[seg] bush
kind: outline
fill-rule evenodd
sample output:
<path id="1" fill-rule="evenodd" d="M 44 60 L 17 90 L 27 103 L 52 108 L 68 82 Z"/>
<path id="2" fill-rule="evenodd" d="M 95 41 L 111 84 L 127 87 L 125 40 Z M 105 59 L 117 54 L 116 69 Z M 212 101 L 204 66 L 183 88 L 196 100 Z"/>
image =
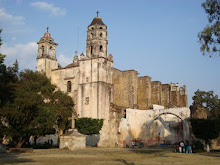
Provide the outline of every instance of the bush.
<path id="1" fill-rule="evenodd" d="M 79 133 L 87 135 L 98 134 L 99 134 L 99 132 L 101 129 L 103 125 L 103 119 L 99 119 L 85 118 L 80 118 L 76 120 L 76 128 L 77 128 Z"/>

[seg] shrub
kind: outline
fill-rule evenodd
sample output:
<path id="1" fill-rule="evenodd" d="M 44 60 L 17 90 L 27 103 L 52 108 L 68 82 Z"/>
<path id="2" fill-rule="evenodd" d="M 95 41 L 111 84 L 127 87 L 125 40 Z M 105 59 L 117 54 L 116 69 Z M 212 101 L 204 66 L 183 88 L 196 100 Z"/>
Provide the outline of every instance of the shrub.
<path id="1" fill-rule="evenodd" d="M 87 135 L 98 134 L 99 134 L 99 132 L 101 129 L 103 125 L 103 119 L 99 119 L 85 118 L 80 118 L 76 120 L 76 128 L 77 128 L 79 133 Z"/>

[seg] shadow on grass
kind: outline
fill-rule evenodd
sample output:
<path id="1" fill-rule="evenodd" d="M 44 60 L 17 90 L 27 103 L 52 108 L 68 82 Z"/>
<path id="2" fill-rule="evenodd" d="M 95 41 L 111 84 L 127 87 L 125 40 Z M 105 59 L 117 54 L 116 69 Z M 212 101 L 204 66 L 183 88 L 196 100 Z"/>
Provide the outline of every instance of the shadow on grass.
<path id="1" fill-rule="evenodd" d="M 139 154 L 146 155 L 158 157 L 169 157 L 167 156 L 166 156 L 165 152 L 170 152 L 165 150 L 159 149 L 152 149 L 146 148 L 148 149 L 134 149 L 129 151 L 136 153 L 137 154 Z"/>
<path id="2" fill-rule="evenodd" d="M 118 161 L 124 163 L 126 165 L 136 165 L 132 162 L 130 163 L 123 159 L 115 159 L 115 161 Z"/>
<path id="3" fill-rule="evenodd" d="M 0 163 L 1 165 L 10 164 L 26 163 L 31 162 L 36 162 L 31 159 L 19 158 L 19 155 L 21 154 L 17 153 L 2 153 L 4 154 L 0 154 Z"/>
<path id="4" fill-rule="evenodd" d="M 208 152 L 204 153 L 197 153 L 200 155 L 214 157 L 220 157 L 220 152 L 213 152 L 207 153 Z"/>

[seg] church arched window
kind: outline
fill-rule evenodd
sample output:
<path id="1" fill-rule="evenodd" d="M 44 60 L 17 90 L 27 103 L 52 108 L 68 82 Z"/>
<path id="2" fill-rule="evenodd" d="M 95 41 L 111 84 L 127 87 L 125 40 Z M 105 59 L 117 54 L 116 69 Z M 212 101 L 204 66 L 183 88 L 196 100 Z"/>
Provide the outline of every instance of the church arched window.
<path id="1" fill-rule="evenodd" d="M 44 54 L 44 46 L 42 46 L 42 57 Z"/>
<path id="2" fill-rule="evenodd" d="M 100 35 L 101 38 L 102 36 L 102 32 L 101 31 L 99 35 Z"/>
<path id="3" fill-rule="evenodd" d="M 94 37 L 93 36 L 93 33 L 90 33 L 90 38 Z"/>
<path id="4" fill-rule="evenodd" d="M 100 45 L 100 51 L 103 51 L 103 47 L 104 46 Z"/>
<path id="5" fill-rule="evenodd" d="M 92 56 L 93 50 L 93 46 L 91 46 L 91 52 L 90 50 L 91 54 Z"/>
<path id="6" fill-rule="evenodd" d="M 70 80 L 69 82 L 68 80 L 67 85 L 67 92 L 71 92 L 72 85 Z"/>

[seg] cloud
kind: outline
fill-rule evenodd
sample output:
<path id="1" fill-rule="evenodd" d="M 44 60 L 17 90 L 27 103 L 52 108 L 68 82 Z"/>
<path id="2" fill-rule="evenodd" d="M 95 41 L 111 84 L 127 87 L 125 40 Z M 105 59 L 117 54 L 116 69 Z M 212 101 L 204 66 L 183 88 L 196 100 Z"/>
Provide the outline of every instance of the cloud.
<path id="1" fill-rule="evenodd" d="M 5 62 L 5 63 L 7 66 L 12 65 L 15 61 L 17 59 L 19 63 L 19 66 L 20 70 L 28 69 L 35 70 L 36 70 L 36 66 L 37 66 L 36 62 L 37 52 L 37 47 L 38 47 L 36 42 L 30 42 L 26 44 L 17 44 L 13 46 L 10 47 L 5 44 L 2 45 L 1 49 L 1 53 L 5 55 L 6 55 Z"/>
<path id="2" fill-rule="evenodd" d="M 50 4 L 46 2 L 34 2 L 30 4 L 32 6 L 38 9 L 45 11 L 49 11 L 51 16 L 55 16 L 64 15 L 66 14 L 66 9 L 57 7 L 52 4 Z"/>
<path id="3" fill-rule="evenodd" d="M 18 25 L 22 25 L 26 24 L 24 22 L 24 17 L 20 16 L 14 16 L 6 12 L 4 8 L 0 8 L 0 24 L 5 24 Z"/>
<path id="4" fill-rule="evenodd" d="M 59 63 L 62 67 L 64 67 L 73 62 L 73 58 L 71 57 L 72 58 L 68 57 L 67 57 L 62 54 L 61 54 L 57 56 L 57 59 Z"/>

